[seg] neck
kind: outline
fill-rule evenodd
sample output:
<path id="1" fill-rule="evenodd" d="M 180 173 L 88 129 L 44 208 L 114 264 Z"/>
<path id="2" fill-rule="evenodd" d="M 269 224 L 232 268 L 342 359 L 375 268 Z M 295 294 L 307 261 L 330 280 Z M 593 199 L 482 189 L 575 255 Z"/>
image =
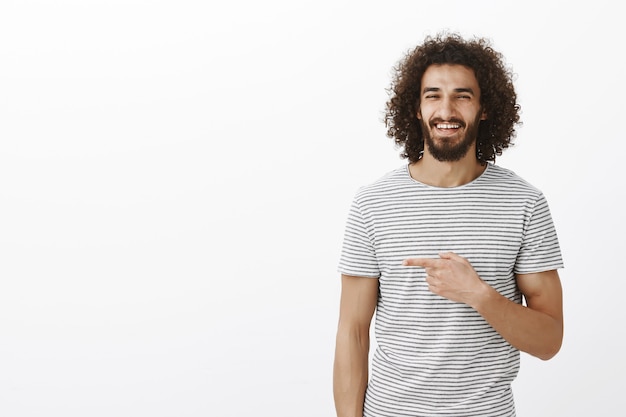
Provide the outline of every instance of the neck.
<path id="1" fill-rule="evenodd" d="M 439 161 L 435 159 L 425 150 L 423 157 L 418 161 L 409 165 L 410 174 L 412 178 L 424 184 L 442 188 L 457 187 L 468 183 L 474 180 L 484 172 L 486 166 L 481 164 L 476 158 L 474 152 L 469 152 L 465 157 L 458 161 L 448 162 Z"/>

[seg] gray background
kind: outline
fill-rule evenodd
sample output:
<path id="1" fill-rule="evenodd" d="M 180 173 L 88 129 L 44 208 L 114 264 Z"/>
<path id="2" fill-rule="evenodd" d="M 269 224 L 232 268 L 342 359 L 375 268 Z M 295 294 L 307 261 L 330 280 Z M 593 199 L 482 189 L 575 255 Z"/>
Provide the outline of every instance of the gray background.
<path id="1" fill-rule="evenodd" d="M 498 1 L 252 1 L 230 2 L 180 1 L 58 1 L 3 1 L 0 7 L 0 414 L 9 417 L 60 416 L 228 416 L 307 417 L 332 416 L 332 365 L 340 285 L 336 267 L 348 205 L 356 189 L 403 163 L 381 123 L 392 66 L 410 47 L 443 28 L 491 38 L 515 71 L 523 122 L 516 144 L 497 160 L 543 190 L 549 201 L 563 248 L 566 332 L 562 352 L 548 363 L 523 355 L 522 369 L 514 386 L 519 416 L 610 415 L 623 404 L 624 364 L 623 188 L 625 69 L 621 45 L 626 34 L 617 3 L 549 1 L 530 3 Z"/>

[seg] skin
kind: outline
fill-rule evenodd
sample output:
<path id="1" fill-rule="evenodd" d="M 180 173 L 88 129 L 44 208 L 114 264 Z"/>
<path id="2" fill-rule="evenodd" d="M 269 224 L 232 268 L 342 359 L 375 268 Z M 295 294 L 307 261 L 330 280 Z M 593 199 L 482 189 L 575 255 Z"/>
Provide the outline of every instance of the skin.
<path id="1" fill-rule="evenodd" d="M 403 265 L 409 268 L 425 268 L 430 291 L 454 301 L 464 303 L 475 309 L 502 337 L 519 350 L 543 360 L 549 360 L 560 350 L 563 334 L 562 289 L 557 270 L 516 275 L 517 284 L 524 297 L 525 305 L 518 304 L 503 296 L 482 280 L 466 259 L 452 252 L 439 253 L 439 258 L 412 258 L 404 260 Z M 463 66 L 445 64 L 429 66 L 422 79 L 422 95 L 416 116 L 423 124 L 423 130 L 430 140 L 425 140 L 424 157 L 409 166 L 410 175 L 419 182 L 438 187 L 456 187 L 472 181 L 483 173 L 485 168 L 475 157 L 475 130 L 471 126 L 489 117 L 480 106 L 480 90 L 472 69 Z M 342 275 L 342 287 L 333 376 L 335 405 L 338 417 L 362 417 L 365 392 L 368 380 L 369 330 L 378 299 L 378 277 L 361 277 Z M 465 154 L 454 160 L 440 160 L 441 152 L 431 151 L 435 146 L 439 150 L 451 149 L 461 145 L 469 137 L 472 141 Z"/>
<path id="2" fill-rule="evenodd" d="M 365 392 L 368 380 L 368 363 L 370 343 L 369 333 L 371 320 L 377 304 L 378 294 L 378 279 L 352 276 L 342 275 L 342 288 L 340 304 L 339 324 L 337 333 L 333 377 L 333 388 L 336 411 L 338 417 L 363 417 L 363 411 Z"/>

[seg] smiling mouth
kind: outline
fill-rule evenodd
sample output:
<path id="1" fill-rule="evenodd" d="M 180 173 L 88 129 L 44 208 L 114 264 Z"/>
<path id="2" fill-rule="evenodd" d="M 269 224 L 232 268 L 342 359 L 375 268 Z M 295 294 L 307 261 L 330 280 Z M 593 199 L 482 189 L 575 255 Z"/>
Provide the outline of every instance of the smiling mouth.
<path id="1" fill-rule="evenodd" d="M 454 138 L 462 131 L 460 130 L 463 126 L 463 124 L 455 122 L 442 122 L 438 123 L 433 123 L 434 128 L 434 132 L 437 132 L 436 136 L 441 140 L 446 140 L 450 138 Z"/>
<path id="2" fill-rule="evenodd" d="M 461 128 L 461 124 L 457 123 L 436 123 L 434 126 L 438 129 L 444 130 L 453 129 L 457 129 Z"/>

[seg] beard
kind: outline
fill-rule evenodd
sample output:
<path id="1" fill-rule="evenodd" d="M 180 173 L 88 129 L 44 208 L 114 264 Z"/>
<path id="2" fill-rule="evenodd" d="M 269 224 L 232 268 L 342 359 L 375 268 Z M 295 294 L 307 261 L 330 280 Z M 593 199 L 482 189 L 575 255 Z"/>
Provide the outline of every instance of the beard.
<path id="1" fill-rule="evenodd" d="M 432 134 L 435 124 L 442 122 L 442 120 L 434 119 L 428 123 L 421 119 L 420 121 L 424 137 L 424 141 L 428 148 L 428 152 L 437 160 L 441 162 L 452 162 L 461 160 L 471 148 L 477 137 L 481 114 L 479 113 L 474 121 L 467 124 L 463 121 L 458 119 L 449 120 L 448 122 L 457 123 L 463 128 L 465 128 L 464 136 L 460 142 L 454 143 L 452 138 L 446 137 L 438 137 Z"/>

